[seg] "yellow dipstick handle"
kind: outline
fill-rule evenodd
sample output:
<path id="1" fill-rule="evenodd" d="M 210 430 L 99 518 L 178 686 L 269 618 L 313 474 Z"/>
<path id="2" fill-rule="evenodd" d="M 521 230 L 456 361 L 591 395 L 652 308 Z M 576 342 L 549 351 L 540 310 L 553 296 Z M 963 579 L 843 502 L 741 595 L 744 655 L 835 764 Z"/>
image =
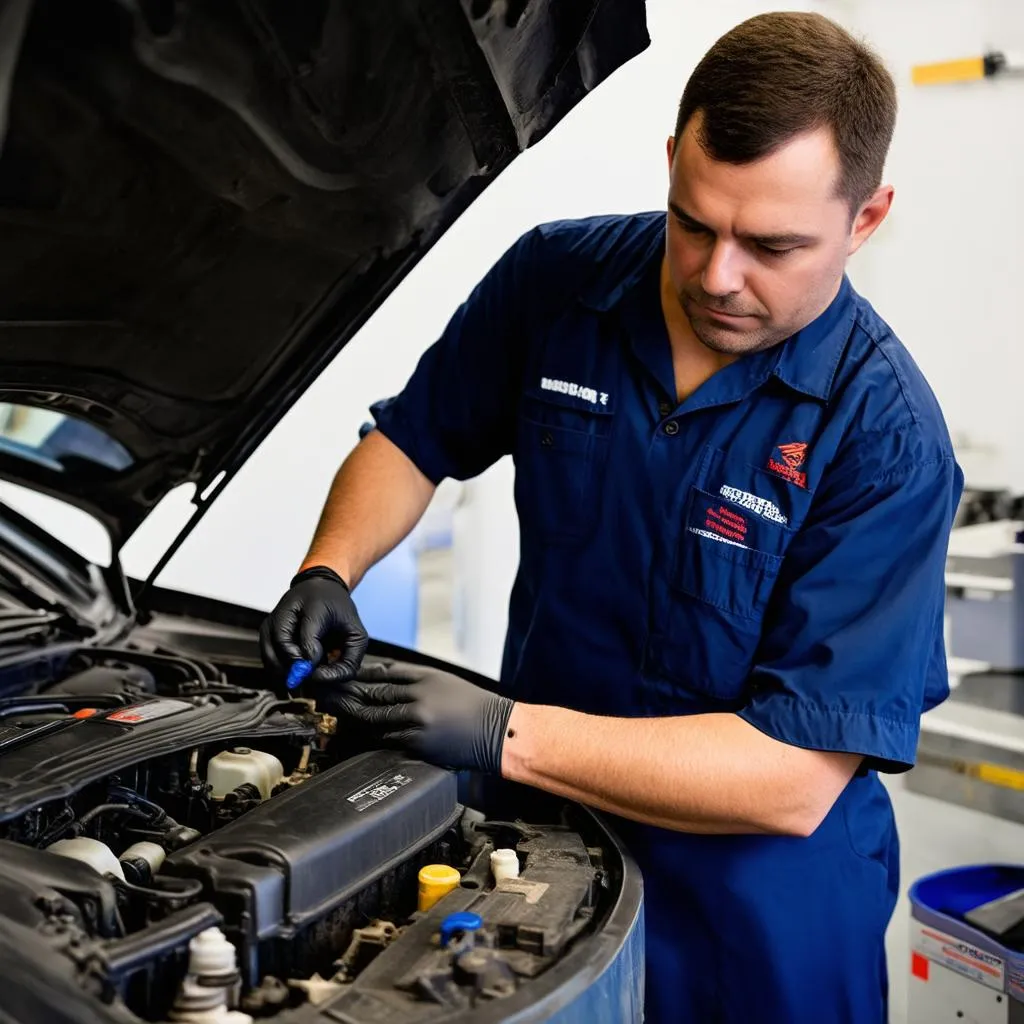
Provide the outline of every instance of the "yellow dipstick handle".
<path id="1" fill-rule="evenodd" d="M 912 68 L 912 80 L 915 85 L 928 85 L 947 84 L 980 80 L 986 77 L 987 71 L 985 57 L 976 57 L 939 63 L 919 65 Z"/>
<path id="2" fill-rule="evenodd" d="M 423 912 L 430 910 L 439 900 L 452 891 L 460 884 L 461 876 L 457 870 L 449 865 L 438 864 L 424 866 L 420 871 L 418 877 L 419 884 L 418 895 L 418 911 Z"/>

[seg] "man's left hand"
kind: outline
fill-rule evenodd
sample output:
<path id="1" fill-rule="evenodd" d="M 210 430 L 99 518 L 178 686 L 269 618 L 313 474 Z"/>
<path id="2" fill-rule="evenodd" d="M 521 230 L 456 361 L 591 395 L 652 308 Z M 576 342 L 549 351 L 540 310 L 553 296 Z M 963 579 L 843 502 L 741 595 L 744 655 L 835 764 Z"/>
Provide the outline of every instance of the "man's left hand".
<path id="1" fill-rule="evenodd" d="M 379 732 L 383 740 L 402 746 L 424 760 L 456 769 L 468 769 L 500 775 L 503 745 L 514 702 L 442 670 L 402 663 L 381 662 L 363 665 L 356 680 L 339 687 L 334 698 L 337 709 Z"/>

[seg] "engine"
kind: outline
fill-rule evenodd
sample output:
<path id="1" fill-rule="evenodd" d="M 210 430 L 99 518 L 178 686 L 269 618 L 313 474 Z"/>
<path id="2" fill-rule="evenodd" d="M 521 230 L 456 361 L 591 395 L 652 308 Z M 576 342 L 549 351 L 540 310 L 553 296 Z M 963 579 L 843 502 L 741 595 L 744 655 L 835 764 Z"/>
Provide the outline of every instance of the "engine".
<path id="1" fill-rule="evenodd" d="M 466 806 L 456 775 L 393 751 L 365 750 L 314 703 L 250 685 L 253 679 L 161 653 L 93 650 L 70 659 L 62 679 L 31 696 L 0 700 L 0 940 L 21 933 L 48 949 L 46 964 L 110 1020 L 240 1024 L 248 1020 L 434 1023 L 502 1005 L 510 1017 L 543 999 L 616 911 L 624 862 L 618 846 L 595 818 L 581 808 L 554 803 L 528 820 L 510 813 L 492 817 Z"/>

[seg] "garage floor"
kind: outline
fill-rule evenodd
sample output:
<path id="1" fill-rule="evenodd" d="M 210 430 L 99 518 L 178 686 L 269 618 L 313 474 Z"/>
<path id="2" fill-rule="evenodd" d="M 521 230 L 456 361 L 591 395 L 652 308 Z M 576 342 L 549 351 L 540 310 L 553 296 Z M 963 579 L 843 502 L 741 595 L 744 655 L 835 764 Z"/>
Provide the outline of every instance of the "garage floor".
<path id="1" fill-rule="evenodd" d="M 919 877 L 945 868 L 974 863 L 1024 861 L 1024 826 L 907 791 L 900 776 L 887 779 L 901 834 L 902 895 L 894 915 L 887 938 L 891 983 L 891 1007 L 890 1024 L 906 1024 L 907 1014 L 909 909 L 905 893 L 910 884 Z M 451 560 L 448 550 L 426 552 L 420 559 L 420 601 L 419 646 L 421 650 L 451 660 L 458 660 L 452 636 L 451 597 Z"/>

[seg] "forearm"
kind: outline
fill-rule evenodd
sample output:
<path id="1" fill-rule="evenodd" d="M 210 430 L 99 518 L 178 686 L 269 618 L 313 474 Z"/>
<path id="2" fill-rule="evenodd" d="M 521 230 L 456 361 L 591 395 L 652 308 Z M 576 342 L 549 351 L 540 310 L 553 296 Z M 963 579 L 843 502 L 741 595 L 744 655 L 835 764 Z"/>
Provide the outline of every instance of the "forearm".
<path id="1" fill-rule="evenodd" d="M 301 566 L 325 565 L 335 570 L 353 588 L 368 569 L 406 537 L 422 516 L 436 489 L 404 453 L 375 429 L 365 437 L 344 462 L 334 480 L 308 553 Z"/>
<path id="2" fill-rule="evenodd" d="M 672 718 L 628 719 L 592 716 L 555 707 L 515 704 L 503 750 L 502 773 L 505 777 L 629 818 L 673 830 L 706 833 L 767 833 L 803 835 L 811 834 L 852 776 L 860 760 L 859 756 L 797 749 L 765 735 L 734 714 L 712 714 Z"/>

